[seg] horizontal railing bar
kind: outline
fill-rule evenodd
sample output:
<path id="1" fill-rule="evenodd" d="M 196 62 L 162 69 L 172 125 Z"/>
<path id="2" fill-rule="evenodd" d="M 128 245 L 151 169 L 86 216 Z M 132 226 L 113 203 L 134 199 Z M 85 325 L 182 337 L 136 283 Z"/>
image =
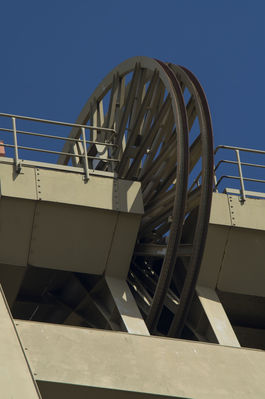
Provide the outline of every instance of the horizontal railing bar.
<path id="1" fill-rule="evenodd" d="M 220 145 L 218 146 L 217 146 L 214 152 L 215 155 L 219 149 L 220 149 L 237 150 L 246 152 L 250 152 L 254 153 L 263 154 L 265 155 L 265 151 L 261 150 L 259 150 L 251 149 L 242 147 L 228 146 L 224 145 Z"/>
<path id="2" fill-rule="evenodd" d="M 217 188 L 221 181 L 225 178 L 240 180 L 240 177 L 237 176 L 223 175 L 218 181 L 216 185 L 215 184 L 215 188 Z M 265 183 L 265 180 L 259 179 L 248 178 L 244 177 L 244 180 L 249 181 L 261 183 Z"/>
<path id="3" fill-rule="evenodd" d="M 116 134 L 116 131 L 114 129 L 102 127 L 86 125 L 77 124 L 73 123 L 69 123 L 56 121 L 43 119 L 37 118 L 29 117 L 18 115 L 4 113 L 0 113 L 0 117 L 6 117 L 13 118 L 11 117 L 18 119 L 31 121 L 43 123 L 58 125 L 63 126 L 75 127 L 89 129 L 104 131 L 114 133 Z"/>
<path id="4" fill-rule="evenodd" d="M 265 151 L 263 150 L 259 150 L 241 147 L 222 145 L 220 145 L 215 148 L 214 153 L 215 154 L 221 149 L 236 151 L 239 151 L 251 153 L 265 155 Z M 218 161 L 214 169 L 214 172 L 218 172 L 217 171 L 222 163 L 225 163 L 235 165 L 239 165 L 238 161 L 236 161 L 222 159 L 222 160 Z M 240 162 L 240 165 L 248 167 L 253 167 L 258 168 L 265 169 L 265 165 L 258 164 L 247 162 Z M 240 177 L 236 176 L 233 176 L 223 175 L 213 187 L 217 188 L 221 181 L 225 178 L 240 180 Z M 244 177 L 243 176 L 243 180 L 256 182 L 259 183 L 265 183 L 265 180 L 248 178 Z M 198 176 L 194 179 L 190 187 L 190 190 L 198 183 L 201 176 L 201 171 Z"/>
<path id="5" fill-rule="evenodd" d="M 223 163 L 227 163 L 231 164 L 238 165 L 238 162 L 236 161 L 224 160 L 220 160 L 217 164 L 214 170 L 216 171 L 222 162 Z M 241 165 L 253 167 L 265 168 L 265 165 L 255 164 L 243 162 L 241 162 Z"/>
<path id="6" fill-rule="evenodd" d="M 24 167 L 37 167 L 47 169 L 62 170 L 62 171 L 78 173 L 83 175 L 84 173 L 84 168 L 82 167 L 78 167 L 66 165 L 60 165 L 52 163 L 34 161 L 21 159 L 20 161 L 23 168 Z M 103 171 L 99 170 L 89 169 L 89 173 L 95 175 L 117 178 L 117 174 L 115 172 L 111 172 Z M 1 157 L 0 160 L 0 164 L 8 164 L 13 165 L 14 161 L 14 159 L 13 158 L 5 157 Z"/>
<path id="7" fill-rule="evenodd" d="M 22 149 L 24 150 L 40 152 L 47 153 L 55 154 L 60 155 L 69 155 L 73 157 L 84 158 L 85 156 L 83 155 L 57 151 L 34 148 L 34 147 L 17 146 L 18 149 Z M 103 158 L 92 156 L 87 156 L 87 158 L 96 160 L 100 160 L 118 162 L 120 161 L 118 159 L 110 158 Z M 6 147 L 15 148 L 15 145 L 8 144 L 4 144 Z"/>
<path id="8" fill-rule="evenodd" d="M 71 138 L 67 138 L 60 136 L 49 135 L 40 133 L 24 131 L 22 130 L 16 130 L 16 133 L 41 137 L 56 139 L 67 141 L 78 142 L 83 143 L 83 140 Z M 89 140 L 86 140 L 86 143 L 90 144 L 101 145 L 116 147 L 119 145 L 115 144 L 102 142 L 98 142 Z M 12 129 L 4 128 L 0 128 L 0 131 L 9 132 L 13 133 L 13 131 Z"/>

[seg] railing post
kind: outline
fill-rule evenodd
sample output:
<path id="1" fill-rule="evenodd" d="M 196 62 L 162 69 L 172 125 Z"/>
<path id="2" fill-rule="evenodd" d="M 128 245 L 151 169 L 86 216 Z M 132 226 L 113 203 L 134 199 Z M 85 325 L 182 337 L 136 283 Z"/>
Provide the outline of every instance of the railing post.
<path id="1" fill-rule="evenodd" d="M 240 180 L 241 190 L 241 200 L 242 202 L 246 201 L 245 191 L 244 184 L 243 176 L 242 172 L 241 163 L 240 159 L 239 150 L 235 150 L 237 158 L 238 167 Z"/>
<path id="2" fill-rule="evenodd" d="M 214 169 L 214 175 L 213 179 L 214 181 L 214 192 L 218 192 L 217 185 L 217 179 L 216 174 Z"/>
<path id="3" fill-rule="evenodd" d="M 89 171 L 88 164 L 87 153 L 86 140 L 85 127 L 81 128 L 82 132 L 83 145 L 84 151 L 83 150 L 84 159 L 83 157 L 84 161 L 85 178 L 85 181 L 88 181 L 89 179 Z"/>
<path id="4" fill-rule="evenodd" d="M 16 126 L 16 118 L 14 117 L 12 117 L 13 133 L 14 146 L 15 164 L 15 168 L 17 173 L 20 173 L 21 171 L 21 164 L 19 160 L 18 153 L 17 137 Z"/>

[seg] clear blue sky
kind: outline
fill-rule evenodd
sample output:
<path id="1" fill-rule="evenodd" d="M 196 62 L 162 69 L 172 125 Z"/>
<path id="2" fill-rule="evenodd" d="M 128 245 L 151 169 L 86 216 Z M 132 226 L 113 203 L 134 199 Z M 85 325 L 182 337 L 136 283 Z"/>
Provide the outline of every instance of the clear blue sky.
<path id="1" fill-rule="evenodd" d="M 259 0 L 210 0 L 165 0 L 161 1 L 151 0 L 104 0 L 100 1 L 78 0 L 48 0 L 44 1 L 32 0 L 1 1 L 0 32 L 1 49 L 0 78 L 0 112 L 4 112 L 74 122 L 86 100 L 104 76 L 114 67 L 127 58 L 137 55 L 144 55 L 186 66 L 196 74 L 205 89 L 212 115 L 215 140 L 215 144 L 228 144 L 265 149 L 265 0 Z"/>

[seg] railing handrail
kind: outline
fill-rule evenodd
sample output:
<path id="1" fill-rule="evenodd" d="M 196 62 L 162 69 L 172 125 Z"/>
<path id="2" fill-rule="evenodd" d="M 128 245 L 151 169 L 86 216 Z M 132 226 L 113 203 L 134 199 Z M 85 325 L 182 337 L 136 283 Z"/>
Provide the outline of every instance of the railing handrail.
<path id="1" fill-rule="evenodd" d="M 108 128 L 96 126 L 78 124 L 51 120 L 44 119 L 32 117 L 28 117 L 19 115 L 4 113 L 0 113 L 0 117 L 6 117 L 24 120 L 33 121 L 37 122 L 64 126 L 73 127 L 83 128 L 91 130 L 98 130 L 110 132 L 116 134 L 116 133 L 115 129 Z"/>
<path id="2" fill-rule="evenodd" d="M 222 145 L 218 145 L 215 149 L 214 154 L 215 154 L 220 150 L 218 149 L 240 150 L 238 151 L 249 152 L 253 153 L 264 154 L 265 156 L 265 151 L 263 150 L 252 149 L 243 147 L 232 146 Z"/>
<path id="3" fill-rule="evenodd" d="M 214 168 L 214 188 L 213 186 L 214 191 L 218 191 L 218 187 L 220 183 L 223 179 L 229 179 L 240 180 L 241 190 L 240 189 L 241 195 L 241 200 L 245 201 L 246 197 L 250 192 L 252 196 L 254 192 L 246 191 L 244 185 L 244 181 L 247 181 L 259 183 L 265 183 L 265 180 L 256 178 L 244 177 L 243 175 L 241 166 L 253 167 L 258 168 L 265 169 L 265 163 L 264 165 L 246 162 L 242 162 L 239 155 L 240 151 L 249 153 L 265 155 L 265 150 L 260 150 L 242 147 L 223 145 L 218 145 L 213 152 L 215 156 L 220 149 L 235 151 L 237 160 L 235 161 L 224 159 L 218 161 Z M 230 164 L 238 166 L 238 171 L 239 175 L 235 176 L 226 174 L 220 176 L 217 181 L 216 173 L 219 168 L 219 166 L 224 163 Z M 193 181 L 188 191 L 191 192 L 195 185 L 200 186 L 201 171 Z"/>
<path id="4" fill-rule="evenodd" d="M 265 155 L 265 151 L 263 150 L 252 149 L 243 147 L 231 146 L 224 145 L 220 145 L 216 147 L 214 152 L 215 156 L 220 149 L 230 150 L 235 152 L 237 160 L 236 161 L 228 160 L 223 159 L 219 160 L 214 170 L 215 174 L 215 183 L 214 187 L 215 191 L 218 191 L 218 187 L 220 183 L 223 179 L 231 179 L 240 180 L 241 191 L 240 189 L 241 196 L 240 197 L 243 203 L 246 199 L 246 192 L 244 182 L 249 181 L 259 183 L 265 183 L 265 180 L 256 178 L 244 177 L 242 170 L 242 166 L 254 167 L 259 168 L 265 168 L 265 165 L 258 164 L 246 162 L 241 162 L 240 157 L 240 151 L 254 154 L 258 154 Z M 216 172 L 219 167 L 223 163 L 237 165 L 238 169 L 238 176 L 223 175 L 217 180 L 216 176 Z"/>
<path id="5" fill-rule="evenodd" d="M 216 172 L 219 167 L 222 163 L 226 163 L 230 164 L 237 165 L 237 161 L 234 161 L 222 159 L 221 160 L 220 159 L 215 167 L 214 171 Z M 254 167 L 265 168 L 265 165 L 258 164 L 254 164 L 246 162 L 242 162 L 241 160 L 241 165 L 246 166 Z"/>
<path id="6" fill-rule="evenodd" d="M 65 155 L 82 159 L 83 163 L 85 178 L 86 182 L 89 178 L 89 170 L 88 159 L 101 161 L 103 159 L 108 162 L 119 162 L 119 160 L 108 156 L 103 158 L 99 156 L 89 154 L 87 151 L 87 144 L 109 147 L 117 147 L 116 143 L 109 143 L 112 137 L 116 135 L 115 129 L 102 126 L 86 125 L 51 120 L 40 118 L 29 117 L 20 115 L 5 113 L 0 113 L 0 117 L 8 118 L 12 120 L 12 129 L 0 127 L 0 131 L 11 133 L 13 133 L 13 144 L 1 144 L 5 146 L 14 149 L 14 162 L 17 173 L 20 173 L 23 161 L 19 157 L 18 149 L 40 152 L 59 155 Z M 29 147 L 18 145 L 17 138 L 17 134 L 28 135 L 68 141 L 75 143 L 82 143 L 83 153 L 74 154 L 73 152 L 63 152 L 33 147 Z M 73 127 L 80 129 L 80 138 L 72 138 L 53 135 L 22 130 L 17 130 L 16 123 L 17 120 L 24 120 L 34 122 L 59 126 Z M 91 140 L 86 140 L 86 131 L 87 129 L 91 131 L 97 131 L 109 133 L 112 133 L 111 138 L 109 139 L 101 141 Z"/>
<path id="7" fill-rule="evenodd" d="M 96 131 L 109 132 L 115 135 L 116 133 L 115 129 L 99 126 L 84 125 L 75 123 L 71 123 L 51 120 L 6 113 L 0 113 L 0 117 L 4 117 L 12 119 L 13 128 L 11 129 L 0 127 L 0 131 L 13 133 L 14 145 L 8 144 L 4 144 L 4 146 L 14 148 L 15 156 L 14 160 L 18 173 L 21 168 L 21 160 L 19 160 L 18 151 L 20 149 L 43 152 L 44 153 L 69 155 L 72 157 L 78 157 L 84 161 L 84 170 L 87 180 L 89 175 L 88 163 L 88 159 L 101 160 L 100 157 L 88 155 L 86 145 L 88 144 L 101 145 L 108 147 L 118 147 L 115 143 L 86 140 L 86 136 L 85 133 L 87 129 Z M 214 151 L 215 156 L 220 149 L 235 151 L 237 159 L 236 161 L 221 159 L 214 168 L 215 174 L 217 170 L 222 163 L 237 165 L 239 176 L 223 175 L 217 181 L 216 174 L 215 177 L 214 191 L 218 191 L 218 184 L 225 178 L 235 179 L 240 180 L 241 190 L 241 200 L 245 202 L 245 194 L 244 181 L 250 181 L 254 182 L 265 183 L 265 180 L 244 177 L 243 175 L 241 165 L 246 166 L 260 168 L 265 168 L 265 165 L 251 163 L 245 162 L 241 162 L 240 157 L 240 151 L 245 152 L 265 155 L 265 150 L 261 150 L 227 145 L 218 145 Z M 61 140 L 70 141 L 76 143 L 78 142 L 83 144 L 83 154 L 74 154 L 71 152 L 68 153 L 37 148 L 18 145 L 17 140 L 17 134 L 22 134 Z M 80 129 L 81 138 L 71 138 L 21 130 L 16 130 L 16 119 L 29 121 L 46 124 L 50 124 L 59 126 L 74 127 Z M 195 184 L 199 185 L 200 173 L 194 181 L 190 188 L 191 191 Z M 114 162 L 118 162 L 118 159 L 112 158 L 103 158 L 107 161 Z"/>
<path id="8" fill-rule="evenodd" d="M 83 140 L 81 139 L 72 138 L 47 134 L 39 133 L 35 132 L 31 132 L 17 129 L 16 132 L 16 133 L 21 134 L 30 135 L 38 137 L 42 137 L 54 139 L 59 140 L 67 141 L 78 142 L 83 143 Z M 117 147 L 119 146 L 116 144 L 105 142 L 101 142 L 89 140 L 86 140 L 86 143 L 89 144 L 98 144 L 100 145 L 105 144 L 103 145 Z M 13 133 L 13 129 L 3 128 L 0 127 L 0 131 Z M 96 126 L 94 129 L 94 127 L 91 129 L 96 130 L 97 130 Z"/>
<path id="9" fill-rule="evenodd" d="M 71 155 L 72 157 L 83 158 L 87 157 L 89 159 L 101 160 L 102 158 L 95 156 L 85 155 L 87 156 L 80 154 L 75 154 L 64 152 L 42 149 L 44 148 L 29 147 L 17 145 L 17 149 L 27 150 L 30 151 L 34 151 L 38 152 L 54 154 L 59 155 Z M 16 146 L 14 145 L 3 143 L 5 144 L 0 144 L 3 146 L 9 148 L 16 148 Z M 112 158 L 108 158 L 107 160 L 109 161 L 118 162 L 118 159 Z M 81 143 L 84 141 L 80 140 Z M 104 143 L 100 143 L 101 145 Z"/>

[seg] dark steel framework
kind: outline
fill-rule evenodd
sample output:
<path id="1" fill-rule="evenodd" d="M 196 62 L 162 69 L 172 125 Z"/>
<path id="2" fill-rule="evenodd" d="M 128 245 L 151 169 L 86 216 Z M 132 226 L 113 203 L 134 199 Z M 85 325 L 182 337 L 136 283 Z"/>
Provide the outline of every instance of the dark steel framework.
<path id="1" fill-rule="evenodd" d="M 119 178 L 137 180 L 141 182 L 145 213 L 143 217 L 131 266 L 128 276 L 128 282 L 151 333 L 157 333 L 175 337 L 181 335 L 192 300 L 204 249 L 210 212 L 213 183 L 213 144 L 211 119 L 207 102 L 203 89 L 194 75 L 184 67 L 144 57 L 136 57 L 126 61 L 113 70 L 102 82 L 94 92 L 80 114 L 77 123 L 95 125 L 116 130 L 116 134 L 109 137 L 98 131 L 92 131 L 90 140 L 115 144 L 115 147 L 93 144 L 88 147 L 87 154 L 100 157 L 102 161 L 90 163 L 90 167 L 95 169 L 116 172 Z M 72 147 L 74 157 L 61 157 L 60 162 L 65 164 L 72 163 L 78 166 L 77 154 L 84 151 L 78 144 Z M 201 172 L 201 177 L 195 188 L 192 184 L 194 173 Z M 74 127 L 69 137 L 79 138 L 81 134 L 80 129 Z M 68 141 L 63 151 L 68 152 L 71 147 Z M 118 158 L 119 162 L 115 164 L 107 158 Z"/>

